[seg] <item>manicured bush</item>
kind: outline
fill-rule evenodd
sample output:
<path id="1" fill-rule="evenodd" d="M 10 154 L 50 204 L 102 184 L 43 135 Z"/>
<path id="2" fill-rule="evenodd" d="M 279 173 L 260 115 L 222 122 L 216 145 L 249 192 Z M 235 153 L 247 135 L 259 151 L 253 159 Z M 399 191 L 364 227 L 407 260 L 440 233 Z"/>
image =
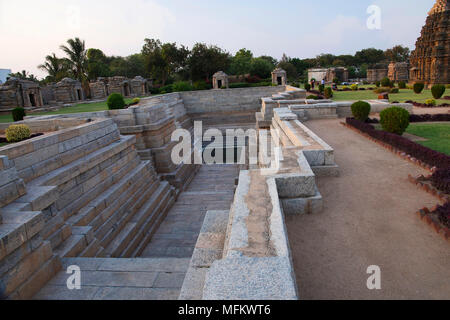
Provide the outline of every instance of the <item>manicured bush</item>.
<path id="1" fill-rule="evenodd" d="M 374 90 L 374 92 L 378 94 L 383 93 L 389 93 L 392 89 L 388 87 L 381 87 Z"/>
<path id="2" fill-rule="evenodd" d="M 5 134 L 6 132 L 6 138 L 8 142 L 19 142 L 24 140 L 30 138 L 31 134 L 31 132 L 30 128 L 26 125 L 21 124 L 19 125 L 12 125 L 7 128 Z"/>
<path id="3" fill-rule="evenodd" d="M 309 83 L 305 83 L 304 86 L 304 87 L 306 91 L 310 91 L 311 89 L 311 85 Z"/>
<path id="4" fill-rule="evenodd" d="M 429 106 L 436 106 L 436 100 L 432 99 L 428 99 L 425 101 L 425 105 L 426 104 Z"/>
<path id="5" fill-rule="evenodd" d="M 135 105 L 139 104 L 140 100 L 140 98 L 135 98 L 133 99 L 131 104 L 134 105 Z"/>
<path id="6" fill-rule="evenodd" d="M 389 78 L 387 77 L 386 77 L 382 79 L 381 82 L 381 86 L 386 87 L 391 87 L 391 83 L 392 84 Z"/>
<path id="7" fill-rule="evenodd" d="M 365 123 L 353 118 L 347 118 L 347 124 L 365 133 L 373 138 L 388 144 L 401 151 L 431 166 L 438 168 L 446 168 L 450 167 L 450 157 L 444 154 L 421 145 L 399 135 L 380 130 L 376 130 L 372 125 Z"/>
<path id="8" fill-rule="evenodd" d="M 26 115 L 26 112 L 24 108 L 18 107 L 12 110 L 12 114 L 14 122 L 22 121 Z"/>
<path id="9" fill-rule="evenodd" d="M 375 87 L 380 87 L 381 83 L 381 81 L 376 81 L 375 85 L 377 86 Z"/>
<path id="10" fill-rule="evenodd" d="M 338 85 L 341 83 L 337 77 L 335 78 L 333 78 L 333 83 L 337 84 Z"/>
<path id="11" fill-rule="evenodd" d="M 123 109 L 124 109 L 126 105 L 124 99 L 124 98 L 121 94 L 117 93 L 113 93 L 108 97 L 107 102 L 108 107 L 110 110 Z"/>
<path id="12" fill-rule="evenodd" d="M 324 93 L 326 99 L 329 99 L 333 97 L 333 91 L 330 87 L 326 87 L 328 88 L 325 88 Z"/>
<path id="13" fill-rule="evenodd" d="M 406 89 L 406 82 L 404 81 L 400 81 L 398 84 L 398 88 L 401 89 Z"/>
<path id="14" fill-rule="evenodd" d="M 435 84 L 437 85 L 433 85 L 431 90 L 432 92 L 433 97 L 436 99 L 440 99 L 444 94 L 446 90 L 445 86 L 440 84 Z"/>
<path id="15" fill-rule="evenodd" d="M 398 107 L 392 107 L 382 111 L 380 114 L 380 122 L 384 131 L 401 135 L 405 132 L 409 125 L 409 119 L 410 115 L 408 111 L 402 108 Z"/>
<path id="16" fill-rule="evenodd" d="M 413 87 L 413 89 L 416 94 L 420 94 L 424 89 L 425 86 L 424 83 L 415 83 Z"/>
<path id="17" fill-rule="evenodd" d="M 207 90 L 212 88 L 212 86 L 205 81 L 196 81 L 195 83 L 194 81 L 193 88 L 195 90 Z"/>
<path id="18" fill-rule="evenodd" d="M 351 89 L 347 86 L 343 86 L 342 90 L 345 91 L 351 91 Z"/>
<path id="19" fill-rule="evenodd" d="M 322 84 L 321 83 L 318 87 L 320 93 L 324 93 L 325 86 Z"/>
<path id="20" fill-rule="evenodd" d="M 371 105 L 368 103 L 364 101 L 359 101 L 354 103 L 351 107 L 352 115 L 353 113 L 354 118 L 363 122 L 367 120 L 371 110 Z"/>
<path id="21" fill-rule="evenodd" d="M 314 95 L 310 95 L 305 99 L 310 100 L 318 100 L 318 96 Z"/>
<path id="22" fill-rule="evenodd" d="M 185 81 L 181 81 L 173 84 L 173 92 L 177 92 L 192 91 L 193 89 L 193 87 L 189 82 Z"/>
<path id="23" fill-rule="evenodd" d="M 389 93 L 394 94 L 398 94 L 399 93 L 399 89 L 397 88 L 394 88 L 390 89 Z"/>
<path id="24" fill-rule="evenodd" d="M 350 87 L 352 91 L 357 91 L 358 89 L 358 85 L 356 84 L 352 84 Z"/>

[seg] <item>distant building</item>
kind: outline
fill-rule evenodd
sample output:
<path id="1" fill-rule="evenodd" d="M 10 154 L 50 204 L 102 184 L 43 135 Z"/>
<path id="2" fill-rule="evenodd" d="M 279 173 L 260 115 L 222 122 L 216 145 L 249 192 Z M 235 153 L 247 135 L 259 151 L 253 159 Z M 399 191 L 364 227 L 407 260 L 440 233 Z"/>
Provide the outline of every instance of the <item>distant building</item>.
<path id="1" fill-rule="evenodd" d="M 0 69 L 0 84 L 1 84 L 5 83 L 8 77 L 12 72 L 11 69 Z"/>
<path id="2" fill-rule="evenodd" d="M 341 82 L 347 82 L 349 79 L 349 73 L 347 68 L 341 67 L 334 67 L 332 68 L 313 68 L 308 70 L 308 82 L 311 82 L 312 79 L 316 79 L 315 80 L 320 83 L 323 79 L 327 83 L 331 83 L 336 79 L 337 79 Z"/>

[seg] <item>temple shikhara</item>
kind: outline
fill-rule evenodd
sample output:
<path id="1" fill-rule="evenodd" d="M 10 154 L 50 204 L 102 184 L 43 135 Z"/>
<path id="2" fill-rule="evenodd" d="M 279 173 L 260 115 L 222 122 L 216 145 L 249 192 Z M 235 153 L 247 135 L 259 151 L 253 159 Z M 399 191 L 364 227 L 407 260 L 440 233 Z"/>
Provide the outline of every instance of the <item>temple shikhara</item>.
<path id="1" fill-rule="evenodd" d="M 447 0 L 438 0 L 430 12 L 425 25 L 422 30 L 421 35 L 416 43 L 416 47 L 411 56 L 410 80 L 413 82 L 423 82 L 427 84 L 445 84 L 450 83 L 450 67 L 449 63 L 450 47 L 450 26 L 448 22 L 450 14 L 450 2 Z"/>

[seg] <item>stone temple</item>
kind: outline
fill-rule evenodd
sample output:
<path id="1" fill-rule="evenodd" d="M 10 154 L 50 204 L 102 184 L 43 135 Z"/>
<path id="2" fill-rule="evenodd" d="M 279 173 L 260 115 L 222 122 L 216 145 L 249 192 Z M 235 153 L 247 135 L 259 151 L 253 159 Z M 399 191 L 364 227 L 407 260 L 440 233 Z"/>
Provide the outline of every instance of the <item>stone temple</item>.
<path id="1" fill-rule="evenodd" d="M 426 23 L 422 30 L 420 38 L 416 41 L 416 49 L 412 52 L 410 60 L 411 65 L 410 74 L 410 80 L 413 82 L 423 82 L 427 84 L 446 84 L 450 83 L 450 26 L 449 22 L 450 18 L 450 2 L 447 0 L 437 0 L 436 3 L 429 13 Z"/>

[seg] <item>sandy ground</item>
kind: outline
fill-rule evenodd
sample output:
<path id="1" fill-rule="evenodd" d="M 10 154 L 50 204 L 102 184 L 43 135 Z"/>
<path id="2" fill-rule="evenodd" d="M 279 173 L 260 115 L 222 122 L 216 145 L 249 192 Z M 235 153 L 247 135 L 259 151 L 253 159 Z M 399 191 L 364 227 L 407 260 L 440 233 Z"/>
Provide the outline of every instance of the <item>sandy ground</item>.
<path id="1" fill-rule="evenodd" d="M 446 107 L 426 108 L 413 107 L 413 114 L 443 114 L 450 113 L 450 108 Z"/>
<path id="2" fill-rule="evenodd" d="M 321 214 L 290 217 L 286 219 L 297 279 L 300 299 L 450 299 L 450 244 L 419 219 L 415 213 L 420 208 L 437 204 L 437 199 L 418 189 L 407 180 L 408 174 L 425 173 L 422 169 L 401 159 L 390 152 L 351 130 L 344 127 L 339 124 L 343 119 L 337 120 L 319 120 L 307 122 L 308 126 L 335 149 L 336 161 L 340 168 L 341 176 L 337 178 L 318 178 L 318 187 L 324 198 L 325 209 Z M 382 290 L 367 290 L 367 268 L 374 264 L 381 268 Z"/>

